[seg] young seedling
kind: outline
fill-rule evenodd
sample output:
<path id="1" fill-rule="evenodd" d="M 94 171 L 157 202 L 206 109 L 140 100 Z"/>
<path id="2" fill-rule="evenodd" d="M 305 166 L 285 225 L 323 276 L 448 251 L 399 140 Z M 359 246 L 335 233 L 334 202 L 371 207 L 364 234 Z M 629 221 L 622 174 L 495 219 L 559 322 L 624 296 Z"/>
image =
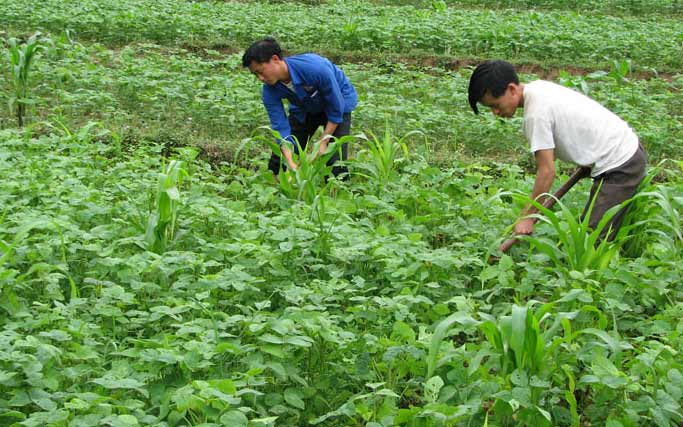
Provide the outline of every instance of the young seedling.
<path id="1" fill-rule="evenodd" d="M 7 40 L 9 52 L 10 67 L 11 75 L 10 82 L 12 90 L 8 103 L 11 113 L 16 114 L 17 120 L 19 127 L 23 127 L 26 110 L 26 106 L 36 102 L 30 98 L 30 85 L 29 74 L 34 60 L 38 53 L 46 48 L 41 43 L 39 39 L 41 33 L 36 31 L 25 43 L 21 43 L 17 38 L 12 37 Z"/>
<path id="2" fill-rule="evenodd" d="M 545 208 L 549 209 L 562 197 L 578 182 L 589 175 L 591 169 L 580 167 L 574 171 L 568 180 L 550 197 L 546 198 L 542 205 Z M 514 245 L 519 241 L 518 235 L 508 239 L 499 246 L 499 251 L 505 253 Z M 491 256 L 488 263 L 492 264 L 498 261 L 499 257 Z M 535 218 L 534 222 L 538 220 Z"/>

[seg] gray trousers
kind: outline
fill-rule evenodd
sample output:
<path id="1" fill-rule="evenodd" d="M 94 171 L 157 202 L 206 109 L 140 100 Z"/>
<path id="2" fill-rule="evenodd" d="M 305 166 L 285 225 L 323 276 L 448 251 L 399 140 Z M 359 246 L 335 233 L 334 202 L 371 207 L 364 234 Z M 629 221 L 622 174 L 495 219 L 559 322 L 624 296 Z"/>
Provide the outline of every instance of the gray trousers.
<path id="1" fill-rule="evenodd" d="M 586 215 L 591 202 L 599 187 L 599 192 L 589 218 L 589 225 L 592 229 L 596 228 L 606 211 L 635 195 L 638 186 L 646 175 L 647 155 L 640 144 L 638 150 L 626 163 L 616 168 L 607 171 L 593 178 L 593 183 L 590 193 L 590 197 L 583 211 L 582 218 Z M 623 221 L 627 208 L 623 208 L 613 217 L 602 232 L 600 237 L 612 240 Z M 607 234 L 611 224 L 611 231 Z"/>

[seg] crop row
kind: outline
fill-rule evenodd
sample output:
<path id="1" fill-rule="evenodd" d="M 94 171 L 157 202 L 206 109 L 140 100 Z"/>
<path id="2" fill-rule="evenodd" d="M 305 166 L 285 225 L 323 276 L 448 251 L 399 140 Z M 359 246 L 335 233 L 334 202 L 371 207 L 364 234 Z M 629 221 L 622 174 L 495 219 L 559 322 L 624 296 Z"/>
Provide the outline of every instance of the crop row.
<path id="1" fill-rule="evenodd" d="M 78 37 L 109 43 L 125 44 L 134 41 L 151 41 L 164 44 L 205 45 L 226 45 L 239 48 L 259 37 L 270 34 L 280 37 L 285 44 L 294 50 L 330 50 L 406 53 L 417 51 L 427 54 L 464 58 L 499 57 L 558 66 L 571 65 L 592 68 L 603 66 L 611 61 L 630 58 L 637 69 L 668 71 L 683 69 L 680 52 L 683 44 L 683 32 L 678 18 L 650 17 L 637 18 L 586 15 L 564 12 L 470 10 L 458 8 L 424 9 L 411 6 L 380 6 L 362 2 L 337 2 L 314 6 L 295 4 L 288 5 L 233 2 L 181 2 L 169 0 L 124 0 L 113 2 L 98 0 L 76 1 L 41 0 L 13 1 L 6 2 L 0 13 L 0 24 L 15 32 L 31 32 L 37 29 L 59 32 L 69 28 Z"/>
<path id="2" fill-rule="evenodd" d="M 239 64 L 239 55 L 226 55 L 213 51 L 195 53 L 149 45 L 133 46 L 113 51 L 100 45 L 87 46 L 56 37 L 48 51 L 35 60 L 33 121 L 56 118 L 70 127 L 82 126 L 90 120 L 104 121 L 116 127 L 123 141 L 154 140 L 173 146 L 193 144 L 202 146 L 218 160 L 234 159 L 234 150 L 260 126 L 267 125 L 268 121 L 260 100 L 260 83 Z M 455 158 L 519 159 L 527 150 L 517 121 L 501 122 L 489 114 L 474 116 L 465 101 L 469 69 L 451 72 L 435 69 L 419 69 L 389 63 L 385 64 L 341 64 L 359 91 L 360 103 L 353 117 L 353 131 L 381 134 L 387 126 L 398 136 L 413 130 L 422 130 L 434 156 L 444 161 Z M 662 79 L 636 80 L 612 71 L 585 77 L 564 74 L 558 81 L 584 91 L 627 120 L 638 133 L 654 161 L 667 157 L 677 157 L 683 140 L 683 108 L 677 95 L 683 82 L 680 78 L 671 82 Z M 4 127 L 15 127 L 16 119 L 4 108 L 0 114 L 0 124 Z M 252 141 L 246 145 L 256 153 L 261 152 L 265 144 Z M 0 102 L 5 106 L 4 91 L 0 95 Z M 524 79 L 534 79 L 534 75 L 524 75 Z"/>
<path id="3" fill-rule="evenodd" d="M 620 15 L 624 14 L 641 16 L 655 14 L 665 16 L 675 14 L 683 14 L 683 3 L 679 0 L 557 0 L 505 0 L 501 1 L 483 0 L 446 0 L 447 5 L 458 6 L 467 6 L 481 8 L 505 8 L 526 10 L 527 9 L 547 9 L 570 10 L 589 14 L 600 13 Z"/>
<path id="4" fill-rule="evenodd" d="M 683 13 L 683 3 L 679 0 L 553 0 L 506 0 L 500 1 L 482 0 L 372 0 L 374 4 L 391 5 L 410 5 L 439 10 L 446 7 L 466 7 L 480 9 L 504 9 L 527 10 L 531 9 L 540 10 L 561 10 L 574 11 L 579 13 L 619 15 L 660 15 L 664 16 Z M 325 0 L 284 0 L 284 2 L 315 4 L 330 3 Z M 283 0 L 271 0 L 275 2 L 283 2 Z"/>

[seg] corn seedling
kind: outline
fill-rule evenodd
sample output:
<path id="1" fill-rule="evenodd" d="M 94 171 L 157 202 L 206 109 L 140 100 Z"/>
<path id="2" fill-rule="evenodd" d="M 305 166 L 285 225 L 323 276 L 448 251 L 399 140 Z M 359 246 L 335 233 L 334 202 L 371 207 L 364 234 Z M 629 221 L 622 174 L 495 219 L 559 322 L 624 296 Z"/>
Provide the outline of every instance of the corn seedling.
<path id="1" fill-rule="evenodd" d="M 625 256 L 632 257 L 638 257 L 646 250 L 648 243 L 652 238 L 653 234 L 659 234 L 656 225 L 653 229 L 653 223 L 656 223 L 658 218 L 657 205 L 652 202 L 652 193 L 657 191 L 657 187 L 651 181 L 662 171 L 661 164 L 656 167 L 650 169 L 648 173 L 639 186 L 633 202 L 624 217 L 623 226 L 630 230 L 631 237 L 625 243 L 622 248 L 622 252 Z"/>
<path id="2" fill-rule="evenodd" d="M 180 202 L 180 195 L 179 188 L 184 178 L 189 176 L 187 172 L 183 167 L 183 161 L 173 160 L 169 164 L 164 166 L 163 172 L 159 173 L 155 205 L 155 209 L 150 214 L 146 230 L 145 239 L 148 249 L 157 253 L 163 253 L 174 237 L 176 225 L 178 209 Z"/>
<path id="3" fill-rule="evenodd" d="M 509 389 L 527 389 L 529 398 L 526 404 L 507 399 L 510 395 L 506 392 L 500 393 L 495 406 L 498 414 L 503 414 L 502 419 L 514 417 L 523 420 L 522 425 L 550 425 L 550 414 L 539 406 L 541 401 L 541 392 L 549 387 L 553 372 L 559 369 L 557 355 L 561 345 L 570 343 L 579 333 L 572 331 L 570 320 L 578 315 L 579 311 L 558 313 L 553 316 L 551 311 L 556 303 L 569 301 L 576 296 L 575 293 L 564 297 L 555 303 L 544 304 L 534 312 L 531 307 L 532 303 L 527 306 L 513 306 L 511 314 L 497 319 L 485 313 L 480 313 L 481 321 L 476 320 L 466 313 L 455 313 L 438 324 L 432 337 L 427 362 L 427 378 L 431 378 L 424 387 L 433 382 L 433 376 L 438 363 L 439 350 L 449 331 L 456 323 L 462 326 L 476 326 L 485 336 L 499 358 L 497 371 Z M 514 402 L 517 408 L 511 408 Z M 551 324 L 550 317 L 555 317 Z"/>
<path id="4" fill-rule="evenodd" d="M 364 176 L 374 179 L 380 187 L 394 177 L 397 167 L 400 162 L 408 159 L 410 155 L 406 140 L 410 136 L 422 133 L 419 131 L 413 131 L 406 133 L 402 138 L 395 138 L 391 133 L 388 123 L 385 126 L 385 131 L 383 137 L 378 137 L 369 131 L 369 137 L 363 135 L 362 137 L 367 143 L 366 148 L 360 151 L 358 155 L 359 160 L 356 164 L 357 167 L 365 171 Z"/>
<path id="5" fill-rule="evenodd" d="M 545 343 L 539 327 L 539 321 L 528 308 L 514 305 L 510 316 L 502 316 L 496 324 L 494 318 L 481 323 L 480 328 L 486 336 L 488 340 L 501 355 L 501 373 L 507 375 L 518 369 L 522 370 L 530 374 L 536 374 L 541 370 L 545 353 Z"/>
<path id="6" fill-rule="evenodd" d="M 289 144 L 292 152 L 292 158 L 297 167 L 295 171 L 288 169 L 283 173 L 279 173 L 279 184 L 283 193 L 291 198 L 312 203 L 318 195 L 325 191 L 333 166 L 326 164 L 337 152 L 341 159 L 342 145 L 353 140 L 351 135 L 329 141 L 326 151 L 322 154 L 318 154 L 320 146 L 320 141 L 302 148 L 297 140 L 297 150 L 294 150 L 292 145 L 285 141 L 281 143 Z M 273 152 L 285 163 L 281 147 L 276 141 L 283 141 L 278 132 L 269 129 L 272 137 L 265 137 Z"/>
<path id="7" fill-rule="evenodd" d="M 566 205 L 558 200 L 557 203 L 560 207 L 560 211 L 556 213 L 535 201 L 530 202 L 540 211 L 534 217 L 551 225 L 556 232 L 559 245 L 549 239 L 535 236 L 522 236 L 534 247 L 549 257 L 558 268 L 581 272 L 590 271 L 600 272 L 609 265 L 610 260 L 618 253 L 620 247 L 625 241 L 628 228 L 622 227 L 613 241 L 601 237 L 610 233 L 610 220 L 623 208 L 629 205 L 633 199 L 628 200 L 608 210 L 603 216 L 595 229 L 591 229 L 589 225 L 590 214 L 595 202 L 594 198 L 583 218 L 577 218 Z"/>
<path id="8" fill-rule="evenodd" d="M 32 65 L 38 53 L 45 48 L 41 43 L 39 39 L 41 33 L 37 32 L 28 39 L 25 43 L 21 43 L 17 38 L 12 37 L 7 40 L 9 55 L 11 76 L 10 81 L 12 92 L 8 101 L 10 113 L 15 113 L 19 127 L 23 127 L 26 110 L 27 105 L 35 103 L 35 100 L 30 98 L 30 80 L 29 78 Z"/>
<path id="9" fill-rule="evenodd" d="M 623 85 L 629 83 L 630 78 L 632 73 L 632 65 L 630 59 L 625 59 L 620 61 L 615 59 L 612 63 L 612 70 L 607 74 L 619 85 Z"/>
<path id="10" fill-rule="evenodd" d="M 330 238 L 332 235 L 332 230 L 341 214 L 337 212 L 329 212 L 327 206 L 328 201 L 324 191 L 327 187 L 327 186 L 317 195 L 316 195 L 312 203 L 311 218 L 317 226 L 318 230 L 318 256 L 325 256 L 329 254 L 331 245 Z"/>
<path id="11" fill-rule="evenodd" d="M 654 236 L 659 243 L 665 243 L 673 249 L 669 253 L 681 255 L 680 249 L 683 245 L 683 218 L 681 214 L 683 207 L 683 199 L 675 192 L 678 191 L 664 184 L 652 184 L 653 178 L 663 171 L 662 165 L 668 160 L 664 160 L 656 167 L 651 170 L 640 186 L 641 190 L 635 197 L 634 205 L 625 218 L 625 223 L 635 230 L 634 234 L 638 244 L 630 242 L 627 247 L 633 255 L 641 254 L 648 239 L 647 236 Z M 676 162 L 679 168 L 683 168 L 683 162 Z"/>

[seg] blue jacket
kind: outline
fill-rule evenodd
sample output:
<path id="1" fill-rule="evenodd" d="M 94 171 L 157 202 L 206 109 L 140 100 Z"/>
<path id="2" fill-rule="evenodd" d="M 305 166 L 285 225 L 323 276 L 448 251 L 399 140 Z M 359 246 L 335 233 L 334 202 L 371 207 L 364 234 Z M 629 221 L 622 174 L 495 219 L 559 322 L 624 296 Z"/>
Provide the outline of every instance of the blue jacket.
<path id="1" fill-rule="evenodd" d="M 283 139 L 294 142 L 289 122 L 281 99 L 287 99 L 289 103 L 289 112 L 300 122 L 304 123 L 306 113 L 325 113 L 328 120 L 334 123 L 343 123 L 343 113 L 350 113 L 357 105 L 357 94 L 355 89 L 341 69 L 327 59 L 315 54 L 302 54 L 284 58 L 294 87 L 294 93 L 281 82 L 272 85 L 263 84 L 262 99 L 269 116 L 272 129 L 278 131 Z"/>

